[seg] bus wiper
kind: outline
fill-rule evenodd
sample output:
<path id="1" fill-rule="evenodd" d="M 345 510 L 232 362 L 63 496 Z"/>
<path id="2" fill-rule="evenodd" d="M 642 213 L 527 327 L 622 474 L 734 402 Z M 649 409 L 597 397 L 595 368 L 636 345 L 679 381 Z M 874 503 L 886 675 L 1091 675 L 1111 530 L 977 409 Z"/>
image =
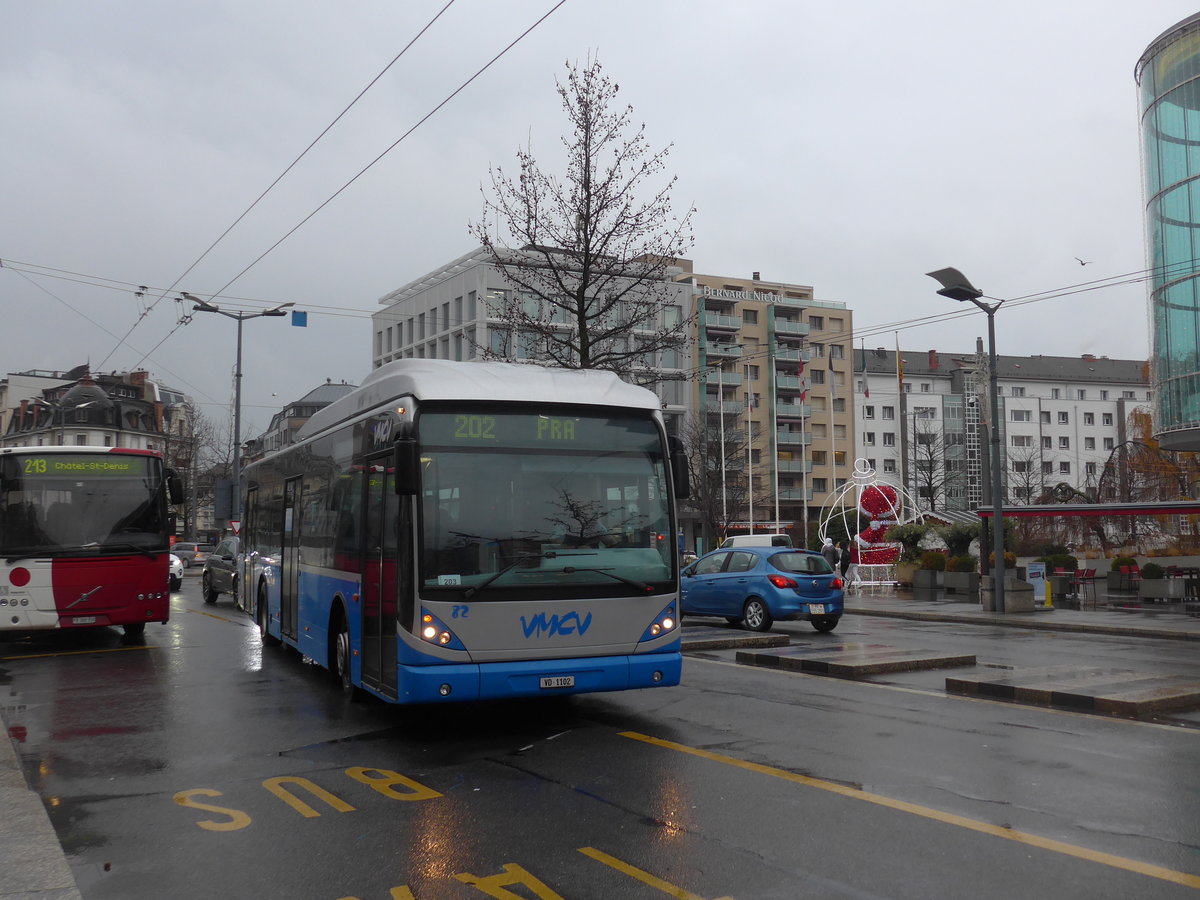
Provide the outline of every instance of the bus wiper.
<path id="1" fill-rule="evenodd" d="M 464 600 L 485 589 L 498 579 L 523 563 L 543 559 L 554 559 L 561 555 L 566 556 L 595 555 L 594 552 L 557 551 L 553 550 L 540 553 L 519 555 L 506 565 L 480 583 L 465 590 L 463 594 Z"/>
<path id="2" fill-rule="evenodd" d="M 562 569 L 563 574 L 573 574 L 577 572 L 592 572 L 604 575 L 619 582 L 638 589 L 647 593 L 652 592 L 653 588 L 647 583 L 622 576 L 604 569 L 594 568 L 580 568 L 569 566 Z"/>
<path id="3" fill-rule="evenodd" d="M 114 549 L 131 551 L 142 554 L 152 559 L 156 557 L 157 553 L 149 548 L 143 547 L 127 542 L 115 542 L 102 544 L 97 542 L 91 542 L 81 545 L 80 549 L 89 551 Z"/>

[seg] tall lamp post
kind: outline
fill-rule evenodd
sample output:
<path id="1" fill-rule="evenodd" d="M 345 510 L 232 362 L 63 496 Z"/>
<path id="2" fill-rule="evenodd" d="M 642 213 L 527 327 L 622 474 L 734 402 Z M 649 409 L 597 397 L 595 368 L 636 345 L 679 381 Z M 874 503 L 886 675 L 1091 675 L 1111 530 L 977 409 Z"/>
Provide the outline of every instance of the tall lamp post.
<path id="1" fill-rule="evenodd" d="M 1001 613 L 1007 612 L 1005 601 L 1004 586 L 1003 502 L 1000 445 L 998 373 L 995 338 L 994 315 L 1003 301 L 987 304 L 979 299 L 984 295 L 959 270 L 949 267 L 926 273 L 943 286 L 936 293 L 954 300 L 971 302 L 986 314 L 988 323 L 989 357 L 989 400 L 991 408 L 990 449 L 991 488 L 993 512 L 993 551 L 995 559 L 993 574 L 995 609 Z"/>
<path id="2" fill-rule="evenodd" d="M 236 363 L 235 370 L 235 400 L 233 444 L 234 496 L 232 506 L 233 517 L 236 521 L 241 519 L 241 409 L 242 349 L 242 323 L 248 319 L 269 316 L 278 317 L 287 315 L 286 309 L 294 305 L 291 301 L 263 311 L 249 313 L 241 311 L 231 312 L 183 291 L 182 296 L 186 300 L 194 303 L 193 311 L 219 314 L 237 321 Z"/>

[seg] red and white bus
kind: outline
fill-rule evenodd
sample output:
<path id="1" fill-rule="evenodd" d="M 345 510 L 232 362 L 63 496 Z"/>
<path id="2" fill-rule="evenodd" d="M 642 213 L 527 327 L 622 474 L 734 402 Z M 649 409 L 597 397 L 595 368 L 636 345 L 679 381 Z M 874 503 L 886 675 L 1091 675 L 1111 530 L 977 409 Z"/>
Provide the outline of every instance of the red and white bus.
<path id="1" fill-rule="evenodd" d="M 180 481 L 156 452 L 121 448 L 52 446 L 32 448 L 0 448 L 0 630 L 35 630 L 123 625 L 127 638 L 141 637 L 147 622 L 167 622 L 169 614 L 168 502 L 180 502 Z"/>

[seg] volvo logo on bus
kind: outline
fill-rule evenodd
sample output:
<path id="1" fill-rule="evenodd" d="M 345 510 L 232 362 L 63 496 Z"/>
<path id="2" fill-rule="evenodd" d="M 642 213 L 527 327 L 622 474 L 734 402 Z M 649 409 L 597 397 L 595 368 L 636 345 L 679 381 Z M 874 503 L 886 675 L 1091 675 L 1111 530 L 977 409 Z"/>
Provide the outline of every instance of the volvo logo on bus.
<path id="1" fill-rule="evenodd" d="M 582 619 L 577 612 L 573 611 L 562 615 L 556 614 L 549 616 L 543 611 L 528 619 L 521 615 L 521 623 L 526 639 L 534 637 L 569 635 L 575 634 L 584 635 L 589 628 L 592 620 L 592 613 L 588 613 Z"/>

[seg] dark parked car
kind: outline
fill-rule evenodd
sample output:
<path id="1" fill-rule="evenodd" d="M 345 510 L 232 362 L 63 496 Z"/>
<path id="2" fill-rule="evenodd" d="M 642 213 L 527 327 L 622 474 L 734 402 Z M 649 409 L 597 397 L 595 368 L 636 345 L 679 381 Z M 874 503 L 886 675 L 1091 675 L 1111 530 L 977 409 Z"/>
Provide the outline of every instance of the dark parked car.
<path id="1" fill-rule="evenodd" d="M 817 631 L 827 632 L 836 627 L 843 610 L 843 582 L 819 553 L 773 547 L 745 547 L 712 552 L 683 569 L 681 581 L 681 608 L 683 614 L 720 616 L 749 630 L 762 631 L 769 629 L 775 620 L 801 619 L 810 621 Z"/>
<path id="2" fill-rule="evenodd" d="M 242 554 L 239 537 L 230 537 L 221 541 L 205 560 L 202 575 L 202 593 L 205 603 L 214 604 L 221 593 L 226 593 L 236 598 L 238 586 L 238 576 L 241 566 Z"/>
<path id="3" fill-rule="evenodd" d="M 213 545 L 187 542 L 181 542 L 174 545 L 170 550 L 180 558 L 185 568 L 189 568 L 193 565 L 200 565 L 214 549 Z"/>

